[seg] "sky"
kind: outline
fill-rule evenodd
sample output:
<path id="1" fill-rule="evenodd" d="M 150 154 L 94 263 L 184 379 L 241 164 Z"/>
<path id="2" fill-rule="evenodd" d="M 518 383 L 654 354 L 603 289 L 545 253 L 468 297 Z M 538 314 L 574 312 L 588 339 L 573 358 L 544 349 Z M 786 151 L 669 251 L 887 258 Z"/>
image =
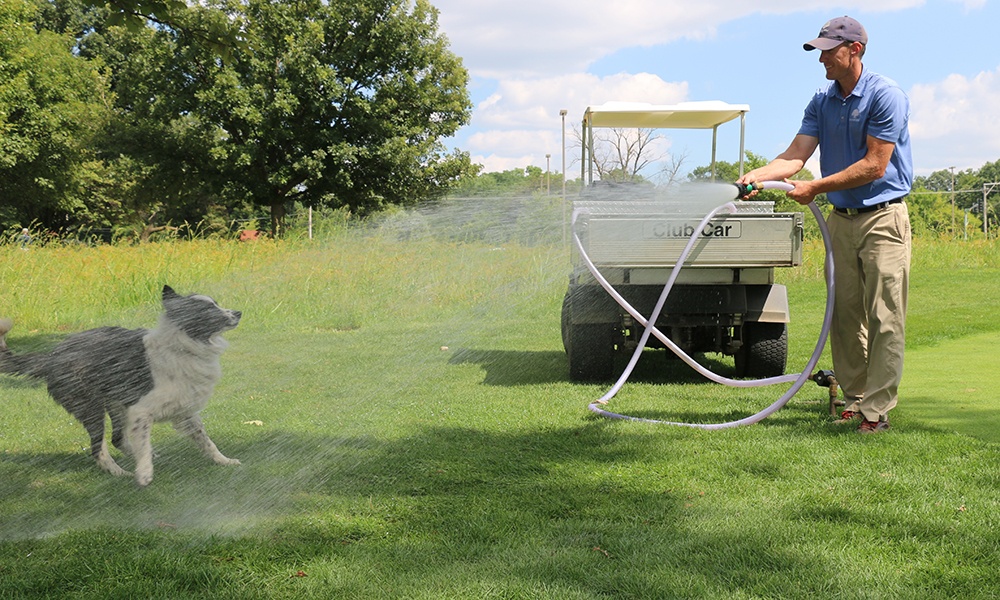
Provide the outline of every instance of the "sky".
<path id="1" fill-rule="evenodd" d="M 487 172 L 534 166 L 562 171 L 562 109 L 566 109 L 567 178 L 578 178 L 580 166 L 573 138 L 586 107 L 615 100 L 659 104 L 714 100 L 751 106 L 746 121 L 746 149 L 769 159 L 785 150 L 798 129 L 806 102 L 826 83 L 818 51 L 807 52 L 802 48 L 830 18 L 849 14 L 865 25 L 869 38 L 864 67 L 897 81 L 911 101 L 910 127 L 915 172 L 918 176 L 953 167 L 958 171 L 977 168 L 1000 159 L 1000 0 L 861 0 L 846 3 L 815 0 L 615 0 L 431 0 L 439 11 L 439 27 L 470 74 L 470 95 L 474 106 L 471 120 L 447 145 L 466 151 Z M 666 160 L 680 162 L 682 174 L 711 162 L 711 133 L 663 131 L 660 151 Z M 739 125 L 734 121 L 719 128 L 719 160 L 739 160 Z M 814 159 L 806 166 L 819 173 Z"/>

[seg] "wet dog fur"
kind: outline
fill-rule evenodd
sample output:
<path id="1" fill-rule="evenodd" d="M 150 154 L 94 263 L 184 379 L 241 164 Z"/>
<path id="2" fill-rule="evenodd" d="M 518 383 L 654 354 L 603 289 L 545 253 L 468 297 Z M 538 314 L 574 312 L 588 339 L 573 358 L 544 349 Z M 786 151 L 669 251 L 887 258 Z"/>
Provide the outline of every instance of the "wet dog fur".
<path id="1" fill-rule="evenodd" d="M 152 451 L 150 437 L 153 422 L 170 421 L 177 431 L 190 437 L 207 457 L 221 465 L 237 465 L 240 461 L 224 456 L 208 436 L 199 414 L 206 405 L 221 375 L 220 357 L 228 345 L 220 334 L 238 326 L 242 312 L 220 307 L 212 298 L 202 295 L 181 296 L 167 285 L 162 291 L 163 312 L 155 329 L 127 329 L 119 327 L 102 327 L 71 335 L 47 353 L 13 354 L 6 345 L 6 336 L 13 324 L 7 319 L 0 319 L 0 373 L 25 376 L 44 380 L 53 399 L 81 422 L 90 437 L 92 455 L 100 468 L 114 475 L 130 475 L 110 456 L 105 439 L 105 414 L 112 422 L 112 444 L 135 459 L 135 479 L 139 486 L 149 485 L 153 477 Z"/>

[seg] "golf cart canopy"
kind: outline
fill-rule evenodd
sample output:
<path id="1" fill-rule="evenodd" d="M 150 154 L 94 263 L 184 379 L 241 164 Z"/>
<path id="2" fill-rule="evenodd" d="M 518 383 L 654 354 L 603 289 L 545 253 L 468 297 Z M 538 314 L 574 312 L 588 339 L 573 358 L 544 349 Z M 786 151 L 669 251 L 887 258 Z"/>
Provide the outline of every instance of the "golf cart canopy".
<path id="1" fill-rule="evenodd" d="M 588 107 L 584 115 L 584 122 L 590 127 L 698 129 L 712 129 L 722 124 L 742 116 L 749 111 L 749 105 L 733 105 L 718 101 L 690 102 L 673 105 L 655 105 L 646 103 L 612 102 L 597 106 Z"/>
<path id="2" fill-rule="evenodd" d="M 592 153 L 588 158 L 588 149 L 594 148 L 593 128 L 689 129 L 709 129 L 713 131 L 711 166 L 712 175 L 714 180 L 717 139 L 717 129 L 721 124 L 740 118 L 740 139 L 739 172 L 743 173 L 745 130 L 745 114 L 751 109 L 745 104 L 730 104 L 720 101 L 703 101 L 699 102 L 688 102 L 672 105 L 657 105 L 646 103 L 622 102 L 611 102 L 596 106 L 587 107 L 582 121 L 583 153 L 581 167 L 586 173 L 581 173 L 583 182 L 593 183 Z"/>

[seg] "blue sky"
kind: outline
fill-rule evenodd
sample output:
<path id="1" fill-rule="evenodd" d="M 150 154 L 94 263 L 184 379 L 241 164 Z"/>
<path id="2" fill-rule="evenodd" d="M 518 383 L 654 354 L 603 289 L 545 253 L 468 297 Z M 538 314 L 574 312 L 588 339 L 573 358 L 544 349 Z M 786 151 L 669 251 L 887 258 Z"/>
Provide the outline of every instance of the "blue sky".
<path id="1" fill-rule="evenodd" d="M 587 106 L 616 100 L 668 104 L 686 101 L 719 100 L 749 106 L 746 149 L 770 158 L 783 151 L 797 130 L 805 103 L 825 82 L 817 52 L 804 52 L 801 44 L 815 37 L 825 20 L 848 13 L 862 22 L 870 35 L 865 67 L 894 79 L 910 95 L 914 163 L 918 176 L 946 168 L 975 169 L 1000 158 L 1000 11 L 995 0 L 871 0 L 849 3 L 802 0 L 725 0 L 619 0 L 613 3 L 585 0 L 431 0 L 440 12 L 440 27 L 472 76 L 470 90 L 475 106 L 471 122 L 451 142 L 491 172 L 532 165 L 545 168 L 548 153 L 553 171 L 561 169 L 561 109 L 567 109 L 568 138 Z M 709 162 L 709 136 L 666 132 L 663 151 L 683 160 L 682 172 Z M 720 160 L 737 160 L 737 126 L 720 129 Z M 575 150 L 567 150 L 568 177 L 576 177 Z"/>

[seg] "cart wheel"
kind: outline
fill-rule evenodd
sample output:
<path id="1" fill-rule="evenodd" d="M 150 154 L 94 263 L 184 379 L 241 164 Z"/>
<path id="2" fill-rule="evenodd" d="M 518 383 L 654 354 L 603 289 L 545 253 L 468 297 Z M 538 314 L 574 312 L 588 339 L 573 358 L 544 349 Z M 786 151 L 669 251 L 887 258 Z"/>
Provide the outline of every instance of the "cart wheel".
<path id="1" fill-rule="evenodd" d="M 570 368 L 570 379 L 574 381 L 597 381 L 610 379 L 613 373 L 615 352 L 615 324 L 576 324 L 570 326 L 568 355 Z"/>
<path id="2" fill-rule="evenodd" d="M 568 355 L 570 351 L 570 331 L 572 327 L 571 317 L 572 319 L 572 309 L 570 293 L 568 290 L 563 299 L 561 314 L 561 334 L 564 350 Z"/>
<path id="3" fill-rule="evenodd" d="M 735 355 L 736 376 L 758 379 L 783 375 L 785 371 L 787 356 L 787 325 L 783 323 L 747 322 L 741 326 L 741 332 L 743 345 Z"/>

